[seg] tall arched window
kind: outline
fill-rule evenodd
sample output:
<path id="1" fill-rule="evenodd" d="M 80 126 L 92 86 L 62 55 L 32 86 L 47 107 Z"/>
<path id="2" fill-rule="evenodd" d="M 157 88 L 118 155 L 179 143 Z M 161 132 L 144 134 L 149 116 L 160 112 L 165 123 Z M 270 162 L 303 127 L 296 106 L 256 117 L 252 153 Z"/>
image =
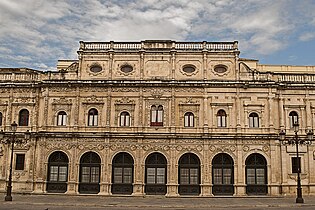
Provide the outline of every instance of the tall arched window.
<path id="1" fill-rule="evenodd" d="M 125 127 L 129 127 L 130 125 L 130 114 L 127 112 L 125 111 L 121 113 L 120 116 L 120 126 Z"/>
<path id="2" fill-rule="evenodd" d="M 91 152 L 87 152 L 81 157 L 80 162 L 80 166 L 79 187 L 79 193 L 95 194 L 99 193 L 100 189 L 100 178 L 101 160 L 97 153 Z"/>
<path id="3" fill-rule="evenodd" d="M 146 170 L 145 173 L 145 193 L 148 194 L 162 194 L 162 195 L 166 194 L 167 170 L 167 161 L 165 157 L 161 154 L 156 152 L 151 154 L 146 158 L 145 165 Z"/>
<path id="4" fill-rule="evenodd" d="M 69 161 L 67 155 L 62 152 L 58 151 L 56 152 L 55 152 L 49 156 L 48 165 L 47 186 L 46 188 L 47 192 L 54 192 L 63 193 L 67 191 L 68 170 L 68 165 Z"/>
<path id="5" fill-rule="evenodd" d="M 187 153 L 182 156 L 179 161 L 179 194 L 184 195 L 199 195 L 200 193 L 200 161 L 198 157 L 194 154 L 190 153 Z"/>
<path id="6" fill-rule="evenodd" d="M 151 126 L 163 126 L 163 106 L 161 105 L 155 106 L 157 105 L 152 105 L 151 108 Z"/>
<path id="7" fill-rule="evenodd" d="M 26 109 L 22 109 L 19 113 L 19 126 L 28 126 L 29 124 L 29 111 Z"/>
<path id="8" fill-rule="evenodd" d="M 253 195 L 262 194 L 267 194 L 268 190 L 267 189 L 267 161 L 261 154 L 255 153 L 249 156 L 246 160 L 245 165 L 246 163 L 246 193 L 249 194 L 255 194 Z"/>
<path id="9" fill-rule="evenodd" d="M 94 108 L 93 108 L 89 110 L 88 113 L 88 126 L 97 126 L 98 124 L 98 111 Z"/>
<path id="10" fill-rule="evenodd" d="M 213 158 L 212 163 L 212 182 L 213 184 L 212 191 L 214 195 L 233 195 L 234 193 L 234 164 L 233 160 L 230 155 L 224 153 L 220 153 Z"/>
<path id="11" fill-rule="evenodd" d="M 2 124 L 3 116 L 1 112 L 0 113 L 0 126 L 2 126 Z"/>
<path id="12" fill-rule="evenodd" d="M 293 111 L 292 110 L 289 114 L 290 126 L 290 128 L 293 128 L 293 125 L 297 123 L 299 123 L 298 116 L 297 112 Z"/>
<path id="13" fill-rule="evenodd" d="M 131 155 L 125 152 L 121 152 L 114 157 L 112 167 L 112 193 L 115 194 L 132 194 L 133 190 L 133 175 L 134 161 Z"/>
<path id="14" fill-rule="evenodd" d="M 59 113 L 58 111 L 57 120 L 57 125 L 60 126 L 66 126 L 67 120 L 67 115 L 65 111 L 60 111 Z"/>
<path id="15" fill-rule="evenodd" d="M 254 128 L 258 128 L 259 126 L 259 117 L 257 113 L 254 112 L 250 114 L 249 117 L 249 127 Z"/>
<path id="16" fill-rule="evenodd" d="M 219 110 L 217 113 L 217 123 L 218 127 L 225 127 L 227 126 L 226 117 L 227 116 L 225 111 L 223 110 Z"/>
<path id="17" fill-rule="evenodd" d="M 184 119 L 184 126 L 187 127 L 194 127 L 194 114 L 191 112 L 187 112 L 186 114 L 185 112 Z"/>

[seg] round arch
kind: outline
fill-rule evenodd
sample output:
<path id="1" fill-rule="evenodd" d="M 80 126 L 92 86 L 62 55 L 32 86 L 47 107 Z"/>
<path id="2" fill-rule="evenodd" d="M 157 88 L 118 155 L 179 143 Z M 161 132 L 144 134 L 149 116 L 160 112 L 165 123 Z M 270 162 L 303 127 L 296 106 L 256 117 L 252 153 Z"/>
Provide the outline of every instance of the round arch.
<path id="1" fill-rule="evenodd" d="M 111 190 L 113 194 L 132 194 L 133 190 L 134 165 L 134 160 L 132 156 L 129 153 L 125 152 L 120 152 L 114 156 L 112 162 L 112 183 Z"/>
<path id="2" fill-rule="evenodd" d="M 200 160 L 198 156 L 196 154 L 192 153 L 184 153 L 180 158 L 178 163 L 179 167 L 178 175 L 179 179 L 179 186 L 178 191 L 179 189 L 179 194 L 184 195 L 199 195 L 201 191 L 200 185 L 201 181 L 200 164 Z"/>
<path id="3" fill-rule="evenodd" d="M 246 193 L 249 195 L 264 195 L 268 193 L 268 189 L 267 182 L 268 178 L 267 177 L 267 161 L 265 157 L 261 154 L 257 153 L 252 153 L 246 158 L 245 162 L 246 168 L 245 166 L 246 187 Z"/>
<path id="4" fill-rule="evenodd" d="M 47 177 L 46 190 L 47 192 L 58 193 L 63 193 L 67 191 L 68 171 L 69 159 L 67 155 L 67 154 L 61 151 L 56 151 L 52 153 L 51 153 L 48 158 L 48 164 Z"/>
<path id="5" fill-rule="evenodd" d="M 101 160 L 100 156 L 96 153 L 91 151 L 83 154 L 80 159 L 79 181 L 79 192 L 82 193 L 91 194 L 95 194 L 99 193 L 100 189 L 100 178 L 101 164 Z"/>
<path id="6" fill-rule="evenodd" d="M 234 163 L 233 158 L 228 154 L 224 153 L 220 153 L 216 155 L 215 155 L 213 159 L 212 160 L 212 185 L 213 183 L 212 191 L 214 195 L 233 195 L 234 193 Z"/>
<path id="7" fill-rule="evenodd" d="M 151 194 L 158 195 L 156 194 L 165 195 L 167 191 L 166 182 L 167 184 L 167 161 L 166 157 L 162 154 L 158 152 L 153 152 L 146 157 L 145 162 L 145 193 L 147 194 Z"/>

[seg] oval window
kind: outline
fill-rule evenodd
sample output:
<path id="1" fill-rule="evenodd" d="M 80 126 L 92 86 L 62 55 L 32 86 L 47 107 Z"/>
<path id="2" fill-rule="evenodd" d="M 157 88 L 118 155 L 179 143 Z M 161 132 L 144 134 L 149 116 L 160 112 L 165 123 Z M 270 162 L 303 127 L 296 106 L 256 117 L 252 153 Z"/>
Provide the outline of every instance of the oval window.
<path id="1" fill-rule="evenodd" d="M 133 71 L 133 67 L 132 66 L 128 64 L 129 65 L 124 65 L 121 67 L 121 71 L 125 73 L 129 73 Z"/>
<path id="2" fill-rule="evenodd" d="M 94 73 L 98 73 L 98 72 L 102 71 L 102 67 L 98 64 L 94 64 L 90 67 L 90 71 Z"/>
<path id="3" fill-rule="evenodd" d="M 186 73 L 192 73 L 196 70 L 195 66 L 191 65 L 187 65 L 183 66 L 183 71 Z"/>
<path id="4" fill-rule="evenodd" d="M 227 67 L 224 65 L 217 65 L 214 67 L 214 71 L 217 73 L 225 73 L 227 71 Z"/>

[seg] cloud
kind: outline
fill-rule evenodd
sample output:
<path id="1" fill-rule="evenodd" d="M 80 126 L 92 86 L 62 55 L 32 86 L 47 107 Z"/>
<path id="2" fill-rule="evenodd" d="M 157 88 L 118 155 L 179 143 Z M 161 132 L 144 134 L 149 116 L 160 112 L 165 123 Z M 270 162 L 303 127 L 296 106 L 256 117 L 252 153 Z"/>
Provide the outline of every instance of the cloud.
<path id="1" fill-rule="evenodd" d="M 309 32 L 302 34 L 301 36 L 300 34 L 299 40 L 302 41 L 309 41 L 315 38 L 315 33 L 313 32 Z"/>
<path id="2" fill-rule="evenodd" d="M 198 0 L 194 1 L 186 0 L 90 0 L 71 0 L 67 1 L 53 0 L 48 1 L 42 0 L 1 0 L 0 6 L 0 66 L 16 66 L 20 65 L 31 68 L 48 69 L 55 68 L 57 59 L 75 59 L 79 40 L 92 41 L 107 41 L 111 40 L 118 41 L 122 40 L 135 41 L 151 39 L 169 39 L 181 41 L 187 40 L 206 41 L 228 41 L 239 40 L 242 52 L 251 52 L 251 56 L 256 56 L 274 53 L 285 48 L 293 42 L 304 41 L 314 39 L 315 21 L 314 11 L 315 3 L 305 0 L 299 1 L 299 7 L 294 0 L 267 0 L 263 1 L 253 0 L 236 1 L 232 0 Z"/>

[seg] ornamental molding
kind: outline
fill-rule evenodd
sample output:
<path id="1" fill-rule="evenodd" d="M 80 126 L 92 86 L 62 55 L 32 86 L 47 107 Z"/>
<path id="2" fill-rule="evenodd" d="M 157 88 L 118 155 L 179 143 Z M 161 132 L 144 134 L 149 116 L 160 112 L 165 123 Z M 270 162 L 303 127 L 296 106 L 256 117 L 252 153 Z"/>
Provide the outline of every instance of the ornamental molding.
<path id="1" fill-rule="evenodd" d="M 111 91 L 114 92 L 139 92 L 140 90 L 140 88 L 128 88 L 124 87 L 126 88 L 112 88 Z"/>
<path id="2" fill-rule="evenodd" d="M 75 88 L 69 87 L 50 87 L 49 90 L 51 92 L 63 92 L 61 93 L 74 92 L 75 90 Z"/>
<path id="3" fill-rule="evenodd" d="M 52 104 L 55 105 L 72 105 L 72 99 L 66 99 L 65 97 L 61 97 L 58 99 L 53 99 L 53 100 Z"/>
<path id="4" fill-rule="evenodd" d="M 186 88 L 175 88 L 175 92 L 182 92 L 197 93 L 204 93 L 204 89 L 202 88 L 194 88 L 188 87 Z"/>
<path id="5" fill-rule="evenodd" d="M 102 99 L 98 99 L 97 96 L 93 95 L 89 98 L 84 99 L 82 103 L 85 104 L 104 104 L 104 101 Z"/>
<path id="6" fill-rule="evenodd" d="M 187 97 L 184 101 L 180 101 L 179 104 L 180 105 L 201 105 L 198 103 L 200 102 L 192 99 L 194 98 L 191 97 Z"/>
<path id="7" fill-rule="evenodd" d="M 19 98 L 15 98 L 12 103 L 12 105 L 34 105 L 35 103 L 35 98 L 25 97 L 21 97 Z"/>
<path id="8" fill-rule="evenodd" d="M 119 105 L 130 104 L 135 104 L 135 101 L 130 99 L 127 97 L 123 97 L 123 98 L 116 100 L 115 99 L 115 104 Z"/>
<path id="9" fill-rule="evenodd" d="M 17 93 L 24 93 L 22 94 L 36 93 L 36 89 L 32 88 L 16 88 L 12 90 L 14 91 L 12 92 Z"/>
<path id="10" fill-rule="evenodd" d="M 210 105 L 216 107 L 214 106 L 225 107 L 229 107 L 233 106 L 233 103 L 230 103 L 226 102 L 228 103 L 224 102 L 217 102 L 215 103 L 210 103 Z"/>

